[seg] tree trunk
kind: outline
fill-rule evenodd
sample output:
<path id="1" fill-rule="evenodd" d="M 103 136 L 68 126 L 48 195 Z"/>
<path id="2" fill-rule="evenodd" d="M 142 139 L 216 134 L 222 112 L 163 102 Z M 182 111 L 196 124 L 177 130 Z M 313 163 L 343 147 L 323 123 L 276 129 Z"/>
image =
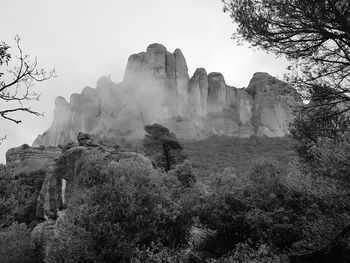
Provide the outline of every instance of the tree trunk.
<path id="1" fill-rule="evenodd" d="M 165 171 L 167 172 L 169 171 L 171 167 L 170 158 L 170 153 L 169 148 L 164 142 L 163 147 L 164 155 L 166 163 Z"/>

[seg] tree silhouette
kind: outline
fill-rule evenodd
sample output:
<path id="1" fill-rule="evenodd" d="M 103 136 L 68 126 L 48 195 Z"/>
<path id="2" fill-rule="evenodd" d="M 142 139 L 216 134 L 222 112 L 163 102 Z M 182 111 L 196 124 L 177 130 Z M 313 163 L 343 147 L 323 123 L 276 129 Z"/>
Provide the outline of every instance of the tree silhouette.
<path id="1" fill-rule="evenodd" d="M 350 88 L 350 2 L 346 0 L 223 0 L 225 12 L 228 12 L 237 26 L 237 32 L 232 35 L 239 42 L 246 41 L 264 50 L 273 52 L 278 55 L 285 55 L 292 63 L 289 81 L 297 87 L 308 100 L 313 96 L 314 103 L 303 108 L 306 110 L 313 110 L 325 105 L 333 108 L 350 102 L 349 92 Z M 339 114 L 345 114 L 349 111 L 350 107 L 345 107 Z M 322 97 L 315 97 L 314 89 L 325 91 L 316 93 Z"/>
<path id="2" fill-rule="evenodd" d="M 183 148 L 181 144 L 177 140 L 175 134 L 169 132 L 167 128 L 159 124 L 153 124 L 151 125 L 146 125 L 144 128 L 146 132 L 145 137 L 143 140 L 143 143 L 145 150 L 146 155 L 150 157 L 153 162 L 158 166 L 163 168 L 167 172 L 172 169 L 175 164 L 180 162 L 186 159 L 182 153 Z"/>
<path id="3" fill-rule="evenodd" d="M 284 55 L 293 63 L 290 68 L 292 73 L 289 79 L 299 90 L 310 103 L 301 107 L 296 120 L 292 126 L 292 134 L 299 142 L 299 155 L 309 164 L 315 156 L 309 150 L 314 147 L 321 148 L 320 142 L 322 138 L 332 140 L 333 146 L 326 145 L 326 151 L 331 149 L 349 128 L 350 93 L 350 2 L 346 0 L 223 0 L 225 12 L 228 12 L 237 26 L 237 32 L 232 36 L 239 42 L 246 41 L 255 46 L 279 55 Z M 308 254 L 294 255 L 289 258 L 288 262 L 349 262 L 349 251 L 343 248 L 350 236 L 350 226 L 347 226 L 333 241 L 323 248 Z"/>

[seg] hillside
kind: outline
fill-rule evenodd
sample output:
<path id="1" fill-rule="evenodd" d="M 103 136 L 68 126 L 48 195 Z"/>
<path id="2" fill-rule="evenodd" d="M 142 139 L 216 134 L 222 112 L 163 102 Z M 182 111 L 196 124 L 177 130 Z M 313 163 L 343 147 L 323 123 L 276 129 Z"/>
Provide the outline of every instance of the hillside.
<path id="1" fill-rule="evenodd" d="M 246 173 L 259 159 L 269 159 L 273 160 L 282 167 L 286 165 L 297 158 L 296 154 L 293 150 L 293 140 L 288 137 L 274 138 L 263 137 L 239 138 L 224 136 L 212 136 L 204 140 L 199 141 L 193 140 L 184 142 L 185 153 L 191 161 L 194 169 L 196 169 L 197 173 L 202 175 L 206 175 L 223 171 L 226 168 L 235 167 L 238 173 Z"/>

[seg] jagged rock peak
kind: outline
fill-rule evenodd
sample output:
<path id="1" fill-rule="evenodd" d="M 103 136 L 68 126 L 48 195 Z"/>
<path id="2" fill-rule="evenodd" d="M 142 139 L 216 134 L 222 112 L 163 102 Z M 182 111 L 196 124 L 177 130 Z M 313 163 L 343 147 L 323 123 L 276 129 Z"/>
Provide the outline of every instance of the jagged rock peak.
<path id="1" fill-rule="evenodd" d="M 211 72 L 208 76 L 208 84 L 209 88 L 208 95 L 208 112 L 210 112 L 215 113 L 220 112 L 225 108 L 226 102 L 226 85 L 225 80 L 222 74 L 218 72 Z"/>
<path id="2" fill-rule="evenodd" d="M 255 96 L 259 94 L 273 93 L 273 95 L 284 95 L 287 93 L 293 94 L 298 101 L 298 99 L 299 95 L 295 89 L 286 83 L 274 77 L 267 73 L 263 72 L 257 72 L 253 74 L 253 78 L 251 79 L 247 88 L 246 91 L 254 97 Z"/>
<path id="3" fill-rule="evenodd" d="M 118 85 L 116 83 L 111 80 L 111 75 L 109 74 L 110 75 L 100 77 L 97 81 L 96 86 L 97 89 L 108 88 L 114 88 Z"/>
<path id="4" fill-rule="evenodd" d="M 203 76 L 203 75 L 207 76 L 207 73 L 205 69 L 203 68 L 197 68 L 194 73 L 194 76 L 198 75 L 199 76 Z"/>
<path id="5" fill-rule="evenodd" d="M 246 89 L 237 89 L 226 84 L 224 76 L 218 72 L 212 72 L 208 74 L 204 68 L 197 68 L 190 79 L 185 57 L 179 48 L 170 53 L 162 44 L 154 43 L 147 47 L 146 51 L 129 56 L 122 83 L 117 84 L 113 82 L 109 76 L 100 77 L 95 88 L 85 87 L 81 94 L 72 94 L 69 104 L 63 97 L 57 98 L 54 120 L 49 130 L 35 140 L 34 145 L 59 145 L 75 140 L 79 132 L 89 133 L 120 143 L 120 140 L 133 141 L 143 138 L 144 134 L 143 127 L 147 124 L 158 123 L 167 127 L 181 138 L 188 139 L 201 139 L 213 134 L 243 137 L 248 137 L 252 135 L 281 136 L 288 134 L 288 124 L 293 118 L 292 109 L 285 104 L 292 105 L 302 103 L 299 94 L 288 84 L 264 72 L 255 72 Z"/>
<path id="6" fill-rule="evenodd" d="M 253 74 L 253 77 L 256 76 L 254 77 L 259 76 L 272 76 L 266 72 L 256 72 Z"/>
<path id="7" fill-rule="evenodd" d="M 153 43 L 148 46 L 146 50 L 148 51 L 146 52 L 161 53 L 165 53 L 163 54 L 167 53 L 167 51 L 166 47 L 161 44 L 157 43 Z"/>
<path id="8" fill-rule="evenodd" d="M 223 75 L 219 72 L 212 72 L 208 74 L 208 77 L 217 78 L 224 79 Z"/>
<path id="9" fill-rule="evenodd" d="M 79 105 L 81 102 L 81 94 L 75 93 L 74 93 L 70 96 L 70 103 L 71 107 L 75 107 L 79 106 Z"/>
<path id="10" fill-rule="evenodd" d="M 61 96 L 58 96 L 55 100 L 55 107 L 57 108 L 61 107 L 65 107 L 69 106 L 69 104 L 65 98 Z"/>
<path id="11" fill-rule="evenodd" d="M 176 61 L 176 70 L 177 74 L 180 74 L 188 76 L 188 69 L 187 65 L 186 60 L 181 50 L 180 49 L 176 49 L 173 54 L 174 54 Z"/>

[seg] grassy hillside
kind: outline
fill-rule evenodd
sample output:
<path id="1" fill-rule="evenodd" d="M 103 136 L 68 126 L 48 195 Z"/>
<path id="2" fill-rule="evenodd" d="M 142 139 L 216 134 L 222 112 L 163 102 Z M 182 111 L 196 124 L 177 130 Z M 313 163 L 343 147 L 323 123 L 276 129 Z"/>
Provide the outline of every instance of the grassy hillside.
<path id="1" fill-rule="evenodd" d="M 261 158 L 270 158 L 282 166 L 287 164 L 296 158 L 296 154 L 293 150 L 293 140 L 287 137 L 279 138 L 255 137 L 242 139 L 224 136 L 212 136 L 204 140 L 198 141 L 189 141 L 183 142 L 186 154 L 199 174 L 204 175 L 214 172 L 220 172 L 227 167 L 235 167 L 239 173 L 246 172 L 255 162 Z"/>

